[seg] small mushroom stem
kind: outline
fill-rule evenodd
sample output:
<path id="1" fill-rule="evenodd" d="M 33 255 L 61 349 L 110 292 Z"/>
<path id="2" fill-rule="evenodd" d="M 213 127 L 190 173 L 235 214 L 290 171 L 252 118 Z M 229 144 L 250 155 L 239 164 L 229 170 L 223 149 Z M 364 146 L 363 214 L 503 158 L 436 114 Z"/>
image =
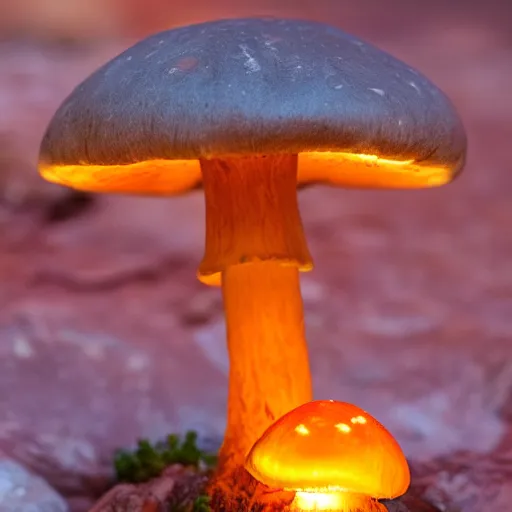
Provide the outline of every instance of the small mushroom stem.
<path id="1" fill-rule="evenodd" d="M 346 492 L 297 492 L 294 499 L 289 508 L 291 512 L 317 511 L 344 512 L 387 512 L 387 508 L 383 504 L 368 496 Z"/>
<path id="2" fill-rule="evenodd" d="M 206 234 L 205 255 L 199 269 L 199 279 L 209 284 L 222 283 L 230 363 L 227 422 L 225 437 L 220 454 L 220 473 L 229 472 L 243 466 L 245 458 L 255 442 L 274 421 L 292 409 L 312 399 L 312 393 L 307 345 L 305 340 L 303 307 L 299 279 L 299 269 L 306 270 L 312 267 L 297 204 L 297 155 L 275 156 L 201 161 L 206 202 Z"/>

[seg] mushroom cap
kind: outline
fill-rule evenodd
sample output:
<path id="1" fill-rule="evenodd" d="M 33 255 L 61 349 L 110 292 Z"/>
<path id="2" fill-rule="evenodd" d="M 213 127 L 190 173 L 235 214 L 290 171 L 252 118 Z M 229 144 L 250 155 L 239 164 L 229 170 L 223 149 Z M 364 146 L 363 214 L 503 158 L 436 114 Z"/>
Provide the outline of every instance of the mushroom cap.
<path id="1" fill-rule="evenodd" d="M 420 73 L 390 55 L 334 27 L 317 22 L 266 18 L 221 20 L 172 29 L 142 40 L 100 68 L 73 91 L 52 118 L 41 145 L 40 170 L 44 178 L 61 184 L 92 191 L 170 194 L 183 192 L 201 185 L 200 159 L 283 153 L 298 153 L 298 183 L 323 182 L 340 186 L 403 187 L 427 187 L 450 182 L 464 164 L 467 138 L 458 116 L 448 98 Z"/>
<path id="2" fill-rule="evenodd" d="M 310 492 L 342 491 L 365 495 L 378 499 L 392 499 L 405 493 L 410 483 L 410 474 L 407 462 L 398 444 L 393 437 L 381 424 L 365 411 L 351 404 L 331 400 L 309 402 L 289 412 L 274 423 L 255 444 L 247 457 L 245 467 L 257 480 L 273 488 Z"/>

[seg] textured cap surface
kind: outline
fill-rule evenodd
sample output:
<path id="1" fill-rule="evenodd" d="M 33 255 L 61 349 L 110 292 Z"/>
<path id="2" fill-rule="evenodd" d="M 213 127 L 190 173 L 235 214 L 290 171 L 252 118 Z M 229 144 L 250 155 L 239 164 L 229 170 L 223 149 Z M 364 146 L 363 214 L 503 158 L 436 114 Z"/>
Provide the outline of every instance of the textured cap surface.
<path id="1" fill-rule="evenodd" d="M 446 181 L 463 165 L 466 145 L 465 134 L 455 110 L 441 91 L 415 70 L 371 45 L 330 26 L 306 21 L 255 18 L 217 21 L 175 29 L 157 34 L 138 43 L 105 65 L 76 88 L 59 109 L 50 124 L 41 146 L 41 171 L 54 181 L 72 181 L 77 166 L 90 166 L 92 176 L 121 174 L 135 164 L 135 174 L 158 175 L 175 172 L 176 165 L 164 170 L 166 162 L 234 155 L 288 152 L 314 155 L 322 153 L 313 163 L 304 158 L 305 179 L 312 181 L 333 181 L 322 175 L 322 168 L 336 166 L 340 155 L 361 154 L 371 157 L 364 165 L 387 164 L 392 161 L 412 172 L 432 167 L 445 169 Z M 198 164 L 176 175 L 190 186 L 200 180 Z M 87 178 L 79 172 L 78 183 L 86 186 Z"/>

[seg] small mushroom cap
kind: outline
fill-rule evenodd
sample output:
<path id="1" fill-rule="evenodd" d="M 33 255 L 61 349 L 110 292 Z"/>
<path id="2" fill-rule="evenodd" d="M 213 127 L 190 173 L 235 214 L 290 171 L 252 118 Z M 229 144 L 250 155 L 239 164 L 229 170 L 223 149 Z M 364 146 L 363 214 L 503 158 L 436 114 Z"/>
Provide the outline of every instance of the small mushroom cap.
<path id="1" fill-rule="evenodd" d="M 163 194 L 179 193 L 201 185 L 200 159 L 246 155 L 286 153 L 298 154 L 298 183 L 322 182 L 340 186 L 405 187 L 425 187 L 443 184 L 453 179 L 464 164 L 467 138 L 456 111 L 443 93 L 420 73 L 388 54 L 336 28 L 316 22 L 295 20 L 250 18 L 222 20 L 173 29 L 145 39 L 104 65 L 74 90 L 54 115 L 41 144 L 40 170 L 45 179 L 77 188 L 94 191 Z"/>
<path id="2" fill-rule="evenodd" d="M 407 462 L 398 444 L 390 433 L 376 420 L 366 412 L 351 404 L 333 401 L 313 401 L 291 411 L 274 423 L 255 444 L 247 458 L 245 467 L 257 480 L 271 487 L 290 490 L 312 492 L 344 491 L 368 496 L 378 499 L 392 499 L 405 493 L 410 483 L 410 474 Z"/>

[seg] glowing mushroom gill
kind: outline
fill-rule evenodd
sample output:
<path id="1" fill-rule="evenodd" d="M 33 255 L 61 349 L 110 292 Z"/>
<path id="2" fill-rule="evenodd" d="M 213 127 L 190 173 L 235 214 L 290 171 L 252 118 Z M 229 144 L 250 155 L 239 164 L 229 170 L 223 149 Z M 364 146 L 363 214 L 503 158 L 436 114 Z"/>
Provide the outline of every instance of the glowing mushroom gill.
<path id="1" fill-rule="evenodd" d="M 334 151 L 302 152 L 298 158 L 298 183 L 311 183 L 322 182 L 340 186 L 392 188 L 418 188 L 439 186 L 451 181 L 457 171 L 446 165 L 424 165 L 412 159 L 393 158 L 370 154 Z M 121 165 L 92 165 L 84 162 L 70 165 L 40 163 L 40 172 L 46 180 L 54 183 L 92 192 L 127 193 L 159 195 L 179 194 L 199 185 L 202 180 L 199 160 L 153 160 Z"/>
<path id="2" fill-rule="evenodd" d="M 272 425 L 255 444 L 247 458 L 245 467 L 256 479 L 268 486 L 296 492 L 293 507 L 304 510 L 330 510 L 347 511 L 356 508 L 364 512 L 385 510 L 376 500 L 396 498 L 406 492 L 410 482 L 409 468 L 401 449 L 390 433 L 370 415 L 354 405 L 333 401 L 313 401 L 294 409 Z"/>

